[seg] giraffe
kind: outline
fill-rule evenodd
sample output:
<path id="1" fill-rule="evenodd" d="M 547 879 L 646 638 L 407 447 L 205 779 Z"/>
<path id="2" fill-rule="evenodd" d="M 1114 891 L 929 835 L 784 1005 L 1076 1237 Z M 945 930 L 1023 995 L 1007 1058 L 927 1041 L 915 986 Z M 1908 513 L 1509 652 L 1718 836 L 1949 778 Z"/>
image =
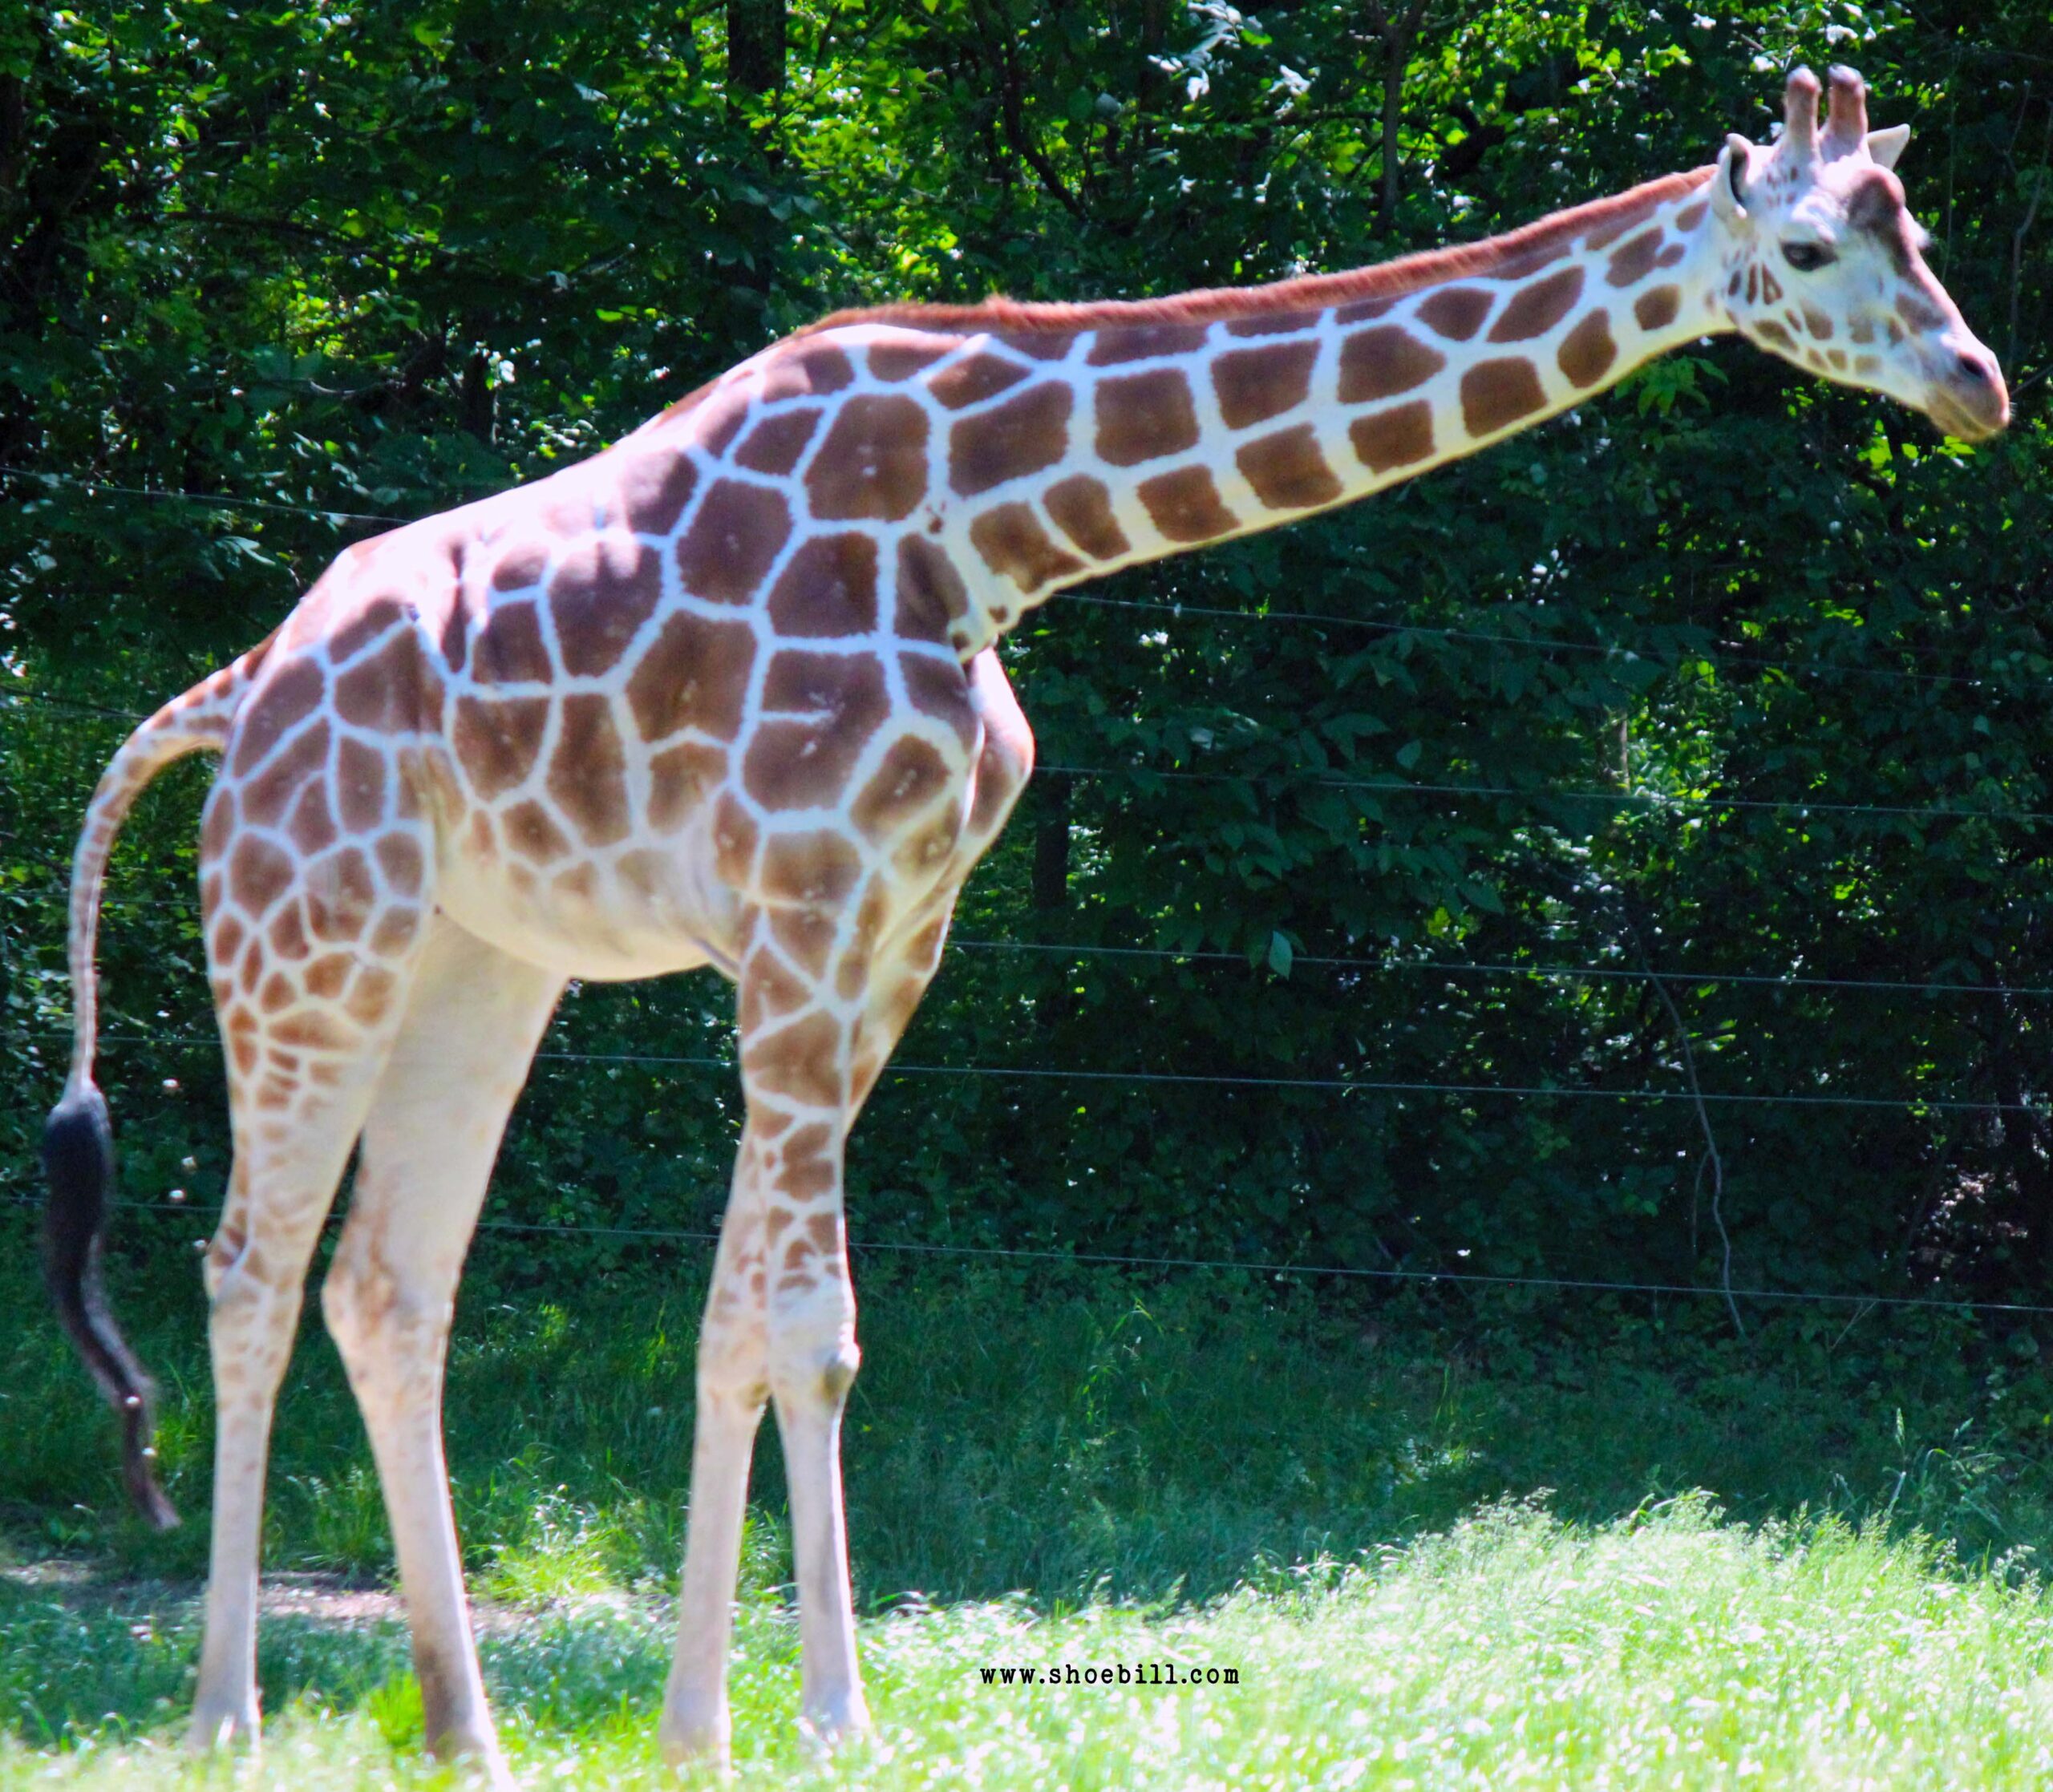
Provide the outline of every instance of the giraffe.
<path id="1" fill-rule="evenodd" d="M 1822 129 L 1816 79 L 1796 71 L 1772 148 L 1729 137 L 1714 165 L 1657 180 L 1487 241 L 1342 273 L 1138 302 L 901 307 L 838 313 L 763 350 L 589 460 L 347 549 L 269 638 L 156 713 L 119 750 L 91 799 L 74 864 L 69 938 L 75 1054 L 46 1137 L 48 1278 L 66 1324 L 124 1422 L 128 1485 L 153 1523 L 176 1522 L 151 1471 L 149 1385 L 105 1308 L 97 1267 L 114 1162 L 106 1106 L 93 1082 L 99 892 L 116 827 L 152 775 L 188 752 L 221 755 L 202 823 L 202 921 L 231 1098 L 233 1167 L 204 1264 L 217 1408 L 212 1551 L 193 1745 L 256 1741 L 255 1594 L 268 1433 L 313 1248 L 353 1149 L 361 1155 L 322 1306 L 365 1418 L 394 1534 L 431 1746 L 506 1782 L 469 1624 L 442 1448 L 441 1380 L 457 1282 L 505 1121 L 566 980 L 634 978 L 710 965 L 735 982 L 745 1121 L 698 1348 L 691 1502 L 676 1648 L 658 1733 L 674 1760 L 726 1758 L 731 1610 L 754 1436 L 773 1405 L 788 1462 L 807 1726 L 827 1741 L 863 1726 L 839 1467 L 840 1417 L 859 1361 L 841 1189 L 848 1131 L 938 964 L 955 896 L 1031 773 L 1035 743 L 993 649 L 1026 610 L 1081 579 L 1306 516 L 1474 452 L 1587 398 L 1683 341 L 1731 331 L 1828 378 L 1893 394 L 1964 439 L 1994 435 L 2008 416 L 2002 374 L 1926 266 L 1893 167 L 1908 130 L 1868 131 L 1861 79 L 1836 68 Z"/>

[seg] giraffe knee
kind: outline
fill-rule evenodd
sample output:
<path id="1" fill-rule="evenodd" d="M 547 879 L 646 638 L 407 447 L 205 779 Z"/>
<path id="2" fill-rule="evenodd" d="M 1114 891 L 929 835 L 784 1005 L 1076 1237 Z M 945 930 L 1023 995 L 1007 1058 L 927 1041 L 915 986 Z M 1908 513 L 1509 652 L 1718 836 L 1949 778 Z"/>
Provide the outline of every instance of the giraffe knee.
<path id="1" fill-rule="evenodd" d="M 787 1348 L 774 1350 L 771 1378 L 772 1391 L 780 1406 L 821 1405 L 838 1410 L 845 1402 L 860 1367 L 860 1352 L 852 1336 L 836 1341 L 810 1348 Z"/>
<path id="2" fill-rule="evenodd" d="M 836 1297 L 844 1291 L 828 1290 L 826 1297 L 771 1313 L 769 1357 L 771 1388 L 780 1405 L 823 1403 L 836 1410 L 844 1403 L 860 1367 L 860 1353 L 856 1341 L 852 1300 Z"/>
<path id="3" fill-rule="evenodd" d="M 415 1284 L 394 1269 L 380 1253 L 344 1239 L 322 1288 L 322 1305 L 326 1327 L 353 1374 L 367 1371 L 383 1353 L 389 1353 L 399 1334 L 407 1334 L 409 1355 L 424 1330 L 436 1341 L 446 1336 L 452 1311 L 451 1301 Z"/>

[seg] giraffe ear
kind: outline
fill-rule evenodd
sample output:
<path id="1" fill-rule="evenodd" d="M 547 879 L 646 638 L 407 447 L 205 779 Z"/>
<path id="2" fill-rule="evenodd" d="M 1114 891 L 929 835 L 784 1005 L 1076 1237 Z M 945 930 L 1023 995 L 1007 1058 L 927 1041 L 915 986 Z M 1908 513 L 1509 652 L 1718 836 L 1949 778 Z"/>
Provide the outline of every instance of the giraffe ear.
<path id="1" fill-rule="evenodd" d="M 1735 133 L 1729 135 L 1719 156 L 1710 193 L 1713 210 L 1721 219 L 1730 221 L 1745 217 L 1745 192 L 1754 148 L 1744 137 Z"/>
<path id="2" fill-rule="evenodd" d="M 1907 123 L 1870 131 L 1866 135 L 1865 144 L 1869 154 L 1876 164 L 1885 169 L 1892 169 L 1911 138 L 1911 128 Z"/>

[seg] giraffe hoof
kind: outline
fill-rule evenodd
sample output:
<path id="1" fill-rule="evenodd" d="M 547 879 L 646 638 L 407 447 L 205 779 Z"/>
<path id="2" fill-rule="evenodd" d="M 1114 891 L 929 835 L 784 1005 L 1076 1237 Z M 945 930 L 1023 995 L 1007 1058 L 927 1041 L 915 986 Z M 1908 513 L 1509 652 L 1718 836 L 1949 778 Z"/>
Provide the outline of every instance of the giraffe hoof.
<path id="1" fill-rule="evenodd" d="M 658 1730 L 658 1748 L 666 1763 L 674 1770 L 710 1771 L 724 1776 L 731 1769 L 731 1720 L 724 1710 L 715 1718 L 702 1721 L 687 1721 L 666 1715 Z"/>
<path id="2" fill-rule="evenodd" d="M 261 1717 L 254 1703 L 221 1707 L 196 1706 L 184 1741 L 188 1755 L 202 1758 L 239 1748 L 255 1754 L 261 1746 Z"/>
<path id="3" fill-rule="evenodd" d="M 493 1792 L 512 1792 L 515 1786 L 492 1729 L 458 1727 L 444 1732 L 430 1744 L 430 1751 L 438 1761 L 451 1766 L 462 1778 L 491 1787 Z"/>
<path id="4" fill-rule="evenodd" d="M 867 1731 L 871 1725 L 866 1703 L 860 1690 L 844 1697 L 823 1700 L 808 1707 L 800 1720 L 801 1737 L 823 1754 L 832 1754 L 848 1741 Z"/>

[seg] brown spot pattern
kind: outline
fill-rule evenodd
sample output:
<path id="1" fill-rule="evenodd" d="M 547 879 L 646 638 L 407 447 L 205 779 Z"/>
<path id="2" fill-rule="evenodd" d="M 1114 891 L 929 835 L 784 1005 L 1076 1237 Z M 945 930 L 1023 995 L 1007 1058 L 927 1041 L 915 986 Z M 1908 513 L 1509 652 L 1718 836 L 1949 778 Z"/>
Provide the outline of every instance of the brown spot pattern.
<path id="1" fill-rule="evenodd" d="M 1557 352 L 1557 362 L 1563 374 L 1577 386 L 1586 388 L 1594 385 L 1610 369 L 1617 358 L 1617 347 L 1610 330 L 1608 313 L 1600 307 L 1583 318 L 1562 341 Z"/>
<path id="2" fill-rule="evenodd" d="M 1570 265 L 1515 293 L 1490 331 L 1488 340 L 1496 343 L 1528 341 L 1550 331 L 1568 313 L 1582 292 L 1585 277 L 1583 268 Z"/>
<path id="3" fill-rule="evenodd" d="M 539 585 L 546 571 L 549 549 L 544 542 L 524 539 L 509 544 L 496 560 L 490 587 L 495 592 L 523 590 Z"/>
<path id="4" fill-rule="evenodd" d="M 1044 496 L 1043 501 L 1049 516 L 1076 546 L 1098 560 L 1107 560 L 1128 553 L 1131 544 L 1112 512 L 1107 490 L 1102 482 L 1088 475 L 1079 475 L 1055 483 Z"/>
<path id="5" fill-rule="evenodd" d="M 1446 365 L 1446 356 L 1399 326 L 1383 326 L 1358 332 L 1343 340 L 1340 353 L 1338 397 L 1342 404 L 1368 402 L 1413 390 L 1440 371 Z"/>
<path id="6" fill-rule="evenodd" d="M 407 621 L 408 613 L 406 607 L 394 597 L 379 597 L 368 603 L 358 614 L 337 629 L 327 643 L 326 653 L 330 665 L 341 666 L 376 640 L 378 637 Z"/>
<path id="7" fill-rule="evenodd" d="M 1613 252 L 1607 262 L 1606 281 L 1613 288 L 1628 287 L 1638 282 L 1651 271 L 1662 241 L 1662 232 L 1658 225 L 1629 239 Z"/>
<path id="8" fill-rule="evenodd" d="M 1086 358 L 1088 365 L 1103 366 L 1155 357 L 1185 354 L 1204 346 L 1208 326 L 1200 324 L 1154 323 L 1102 330 L 1098 334 Z"/>
<path id="9" fill-rule="evenodd" d="M 1642 329 L 1651 330 L 1661 329 L 1673 322 L 1678 313 L 1681 297 L 1678 286 L 1666 283 L 1642 293 L 1635 299 L 1634 309 L 1635 319 Z"/>
<path id="10" fill-rule="evenodd" d="M 678 572 L 686 589 L 706 601 L 735 604 L 744 603 L 754 594 L 791 533 L 791 516 L 785 499 L 773 489 L 723 479 L 712 486 L 677 548 Z"/>
<path id="11" fill-rule="evenodd" d="M 1438 334 L 1449 340 L 1465 342 L 1474 336 L 1494 303 L 1491 293 L 1484 289 L 1456 285 L 1432 292 L 1419 304 L 1416 316 Z"/>
<path id="12" fill-rule="evenodd" d="M 1282 334 L 1302 334 L 1315 329 L 1321 314 L 1316 312 L 1290 312 L 1260 313 L 1227 321 L 1226 334 L 1237 338 L 1253 338 Z M 1361 317 L 1379 315 L 1388 308 L 1387 303 L 1379 301 L 1372 310 L 1360 311 Z M 1340 322 L 1356 321 L 1349 313 L 1357 308 L 1346 306 L 1335 314 Z"/>
<path id="13" fill-rule="evenodd" d="M 551 613 L 565 669 L 573 676 L 597 676 L 610 669 L 658 604 L 662 584 L 658 551 L 624 535 L 604 534 L 583 539 L 560 561 L 549 587 Z"/>
<path id="14" fill-rule="evenodd" d="M 334 709 L 342 720 L 354 726 L 387 732 L 403 731 L 418 725 L 418 661 L 415 643 L 411 634 L 391 637 L 387 645 L 342 674 L 335 682 L 334 697 Z"/>
<path id="15" fill-rule="evenodd" d="M 630 830 L 624 754 L 606 695 L 578 692 L 562 698 L 561 731 L 546 784 L 558 808 L 590 845 L 604 847 L 625 838 Z"/>
<path id="16" fill-rule="evenodd" d="M 677 524 L 698 483 L 697 471 L 688 456 L 674 448 L 634 453 L 623 459 L 618 475 L 618 491 L 627 529 L 636 533 L 667 536 Z"/>
<path id="17" fill-rule="evenodd" d="M 236 723 L 237 737 L 231 769 L 238 775 L 247 773 L 264 760 L 286 734 L 315 710 L 325 694 L 325 680 L 320 666 L 305 659 L 290 664 L 266 680 L 245 705 Z"/>
<path id="18" fill-rule="evenodd" d="M 857 796 L 851 811 L 851 819 L 872 840 L 879 840 L 898 831 L 907 821 L 928 807 L 948 787 L 952 775 L 940 754 L 927 742 L 909 736 L 894 742 L 885 754 L 882 763 Z"/>
<path id="19" fill-rule="evenodd" d="M 739 729 L 755 646 L 754 632 L 744 623 L 711 621 L 687 611 L 670 616 L 627 682 L 626 698 L 642 738 L 652 742 L 690 727 L 719 740 L 732 740 Z"/>
<path id="20" fill-rule="evenodd" d="M 457 702 L 451 745 L 480 795 L 489 799 L 522 783 L 532 768 L 541 743 L 550 708 L 547 698 L 538 697 L 493 701 L 465 696 Z"/>
<path id="21" fill-rule="evenodd" d="M 1229 428 L 1241 429 L 1291 410 L 1306 402 L 1319 346 L 1316 341 L 1300 341 L 1221 354 L 1213 363 L 1212 378 L 1223 423 Z"/>
<path id="22" fill-rule="evenodd" d="M 1022 503 L 1007 503 L 994 506 L 974 519 L 970 529 L 970 541 L 992 572 L 1013 580 L 1022 593 L 1031 593 L 1055 580 L 1082 571 L 1085 563 L 1053 543 L 1031 508 Z"/>
<path id="23" fill-rule="evenodd" d="M 326 772 L 330 731 L 326 718 L 318 718 L 292 736 L 288 745 L 272 758 L 261 773 L 242 788 L 242 811 L 248 822 L 264 827 L 276 827 L 305 783 Z"/>
<path id="24" fill-rule="evenodd" d="M 1095 394 L 1096 452 L 1108 464 L 1124 467 L 1187 451 L 1197 443 L 1199 430 L 1186 375 L 1181 368 L 1166 368 L 1100 382 Z"/>
<path id="25" fill-rule="evenodd" d="M 941 358 L 957 345 L 956 339 L 950 338 L 921 342 L 873 344 L 866 352 L 869 371 L 877 380 L 889 383 L 905 380 Z"/>
<path id="26" fill-rule="evenodd" d="M 377 841 L 374 852 L 388 886 L 398 894 L 410 896 L 417 895 L 421 889 L 424 872 L 424 862 L 419 843 L 408 835 L 390 833 Z"/>
<path id="27" fill-rule="evenodd" d="M 531 798 L 516 805 L 504 815 L 503 824 L 507 841 L 513 850 L 538 863 L 547 863 L 569 853 L 572 843 L 544 806 Z"/>
<path id="28" fill-rule="evenodd" d="M 384 755 L 375 747 L 346 736 L 341 742 L 337 753 L 334 791 L 343 825 L 353 832 L 365 832 L 379 825 L 384 819 L 388 768 Z"/>
<path id="29" fill-rule="evenodd" d="M 800 718 L 767 719 L 759 725 L 743 757 L 743 779 L 748 793 L 767 809 L 806 808 L 830 803 L 838 795 L 865 744 L 889 709 L 881 665 L 873 656 L 785 653 L 775 656 L 764 682 L 763 708 L 799 711 Z"/>
<path id="30" fill-rule="evenodd" d="M 793 469 L 816 428 L 820 412 L 815 407 L 803 407 L 766 417 L 751 431 L 733 455 L 735 465 L 773 476 L 789 474 Z"/>
<path id="31" fill-rule="evenodd" d="M 896 522 L 907 515 L 926 490 L 928 421 L 925 409 L 909 396 L 860 394 L 844 401 L 804 476 L 808 504 L 814 517 L 826 520 L 869 519 Z"/>
<path id="32" fill-rule="evenodd" d="M 950 483 L 958 496 L 974 496 L 1014 478 L 1035 472 L 1061 459 L 1067 447 L 1067 426 L 1074 398 L 1069 385 L 1053 380 L 1038 385 L 987 411 L 955 422 L 950 439 Z"/>
<path id="33" fill-rule="evenodd" d="M 768 1034 L 744 1038 L 743 1060 L 746 1074 L 763 1090 L 798 1103 L 818 1107 L 838 1107 L 843 1103 L 840 1063 L 842 1034 L 838 1022 L 824 1013 L 815 1013 Z"/>
<path id="34" fill-rule="evenodd" d="M 807 342 L 779 356 L 766 372 L 761 397 L 766 402 L 788 397 L 831 394 L 848 386 L 854 378 L 854 370 L 848 354 L 831 342 Z"/>
<path id="35" fill-rule="evenodd" d="M 1544 408 L 1545 398 L 1537 374 L 1529 361 L 1521 358 L 1500 358 L 1481 361 L 1464 372 L 1460 386 L 1465 426 L 1471 435 L 1478 438 L 1494 433 Z"/>
<path id="36" fill-rule="evenodd" d="M 1426 400 L 1415 400 L 1359 418 L 1350 423 L 1350 440 L 1359 459 L 1374 472 L 1381 473 L 1426 459 L 1433 454 L 1435 444 L 1432 407 Z"/>
<path id="37" fill-rule="evenodd" d="M 1028 376 L 1029 369 L 1014 361 L 981 350 L 937 372 L 927 382 L 928 389 L 946 409 L 962 409 L 994 397 Z"/>
<path id="38" fill-rule="evenodd" d="M 1269 509 L 1304 509 L 1332 502 L 1340 496 L 1342 490 L 1320 448 L 1314 426 L 1306 423 L 1272 434 L 1243 445 L 1237 452 L 1236 463 L 1261 503 Z"/>
<path id="39" fill-rule="evenodd" d="M 1209 471 L 1201 466 L 1183 468 L 1140 483 L 1136 494 L 1160 532 L 1168 540 L 1180 542 L 1205 541 L 1229 532 L 1237 527 L 1237 518 L 1222 504 Z"/>
<path id="40" fill-rule="evenodd" d="M 849 532 L 812 537 L 802 543 L 775 582 L 767 604 L 770 620 L 779 635 L 816 637 L 841 637 L 871 632 L 877 621 L 877 552 L 875 542 L 867 536 Z"/>
<path id="41" fill-rule="evenodd" d="M 901 638 L 946 642 L 951 624 L 968 613 L 968 594 L 958 572 L 946 552 L 921 536 L 906 536 L 899 543 L 893 629 Z"/>
<path id="42" fill-rule="evenodd" d="M 290 887 L 294 875 L 293 861 L 279 848 L 258 837 L 245 835 L 238 840 L 229 861 L 229 891 L 237 906 L 251 916 L 261 916 Z"/>
<path id="43" fill-rule="evenodd" d="M 899 658 L 901 676 L 915 710 L 941 721 L 954 728 L 966 750 L 976 745 L 982 726 L 970 695 L 962 665 L 925 655 L 901 654 Z"/>
<path id="44" fill-rule="evenodd" d="M 653 755 L 650 762 L 650 791 L 648 812 L 650 822 L 659 832 L 674 831 L 694 815 L 727 773 L 727 755 L 723 749 L 686 742 Z"/>

